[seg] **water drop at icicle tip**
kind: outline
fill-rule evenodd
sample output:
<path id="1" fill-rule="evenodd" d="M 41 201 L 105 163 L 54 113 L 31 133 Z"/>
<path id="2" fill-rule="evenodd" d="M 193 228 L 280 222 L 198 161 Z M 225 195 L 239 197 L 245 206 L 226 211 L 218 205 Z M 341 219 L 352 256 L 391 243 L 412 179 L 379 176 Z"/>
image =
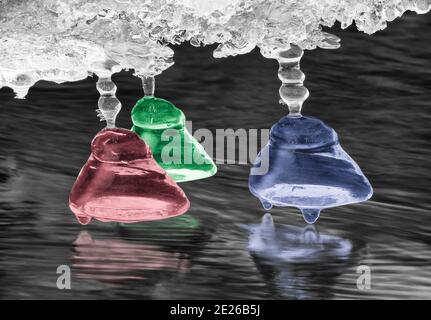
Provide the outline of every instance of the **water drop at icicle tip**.
<path id="1" fill-rule="evenodd" d="M 273 206 L 269 201 L 262 199 L 260 199 L 262 205 L 265 210 L 271 210 Z"/>
<path id="2" fill-rule="evenodd" d="M 314 224 L 318 219 L 319 218 L 321 209 L 311 208 L 300 208 L 300 210 L 302 213 L 304 220 L 309 224 Z"/>

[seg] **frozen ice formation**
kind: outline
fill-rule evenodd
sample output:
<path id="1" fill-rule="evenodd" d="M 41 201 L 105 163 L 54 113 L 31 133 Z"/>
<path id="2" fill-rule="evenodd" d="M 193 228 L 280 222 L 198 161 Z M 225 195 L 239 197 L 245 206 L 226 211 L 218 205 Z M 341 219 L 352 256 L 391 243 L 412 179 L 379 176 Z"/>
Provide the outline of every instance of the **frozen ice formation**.
<path id="1" fill-rule="evenodd" d="M 160 166 L 177 182 L 183 182 L 206 178 L 212 176 L 217 172 L 217 168 L 212 160 L 203 147 L 188 131 L 185 124 L 185 116 L 183 112 L 167 100 L 147 95 L 136 103 L 131 113 L 133 125 L 132 130 L 134 132 L 150 146 L 154 157 Z"/>
<path id="2" fill-rule="evenodd" d="M 164 219 L 183 214 L 189 209 L 190 203 L 183 191 L 154 160 L 150 149 L 136 134 L 129 130 L 117 128 L 105 128 L 97 134 L 91 145 L 91 154 L 87 162 L 81 170 L 77 179 L 72 188 L 69 199 L 69 206 L 81 224 L 88 224 L 93 218 L 103 222 L 118 222 L 131 223 Z"/>
<path id="3" fill-rule="evenodd" d="M 322 26 L 331 26 L 338 20 L 344 28 L 355 22 L 359 30 L 370 33 L 386 28 L 386 21 L 392 21 L 408 10 L 424 13 L 430 10 L 431 0 L 235 0 L 30 0 L 24 1 L 0 0 L 0 86 L 12 87 L 19 97 L 24 97 L 30 86 L 41 79 L 58 82 L 79 80 L 87 76 L 88 72 L 106 76 L 122 69 L 134 69 L 136 74 L 144 77 L 157 75 L 173 64 L 173 51 L 165 45 L 188 41 L 195 46 L 218 43 L 214 56 L 219 57 L 246 53 L 258 46 L 264 56 L 271 58 L 278 57 L 278 52 L 289 49 L 291 42 L 305 49 L 313 49 L 317 46 L 324 48 L 335 48 L 339 46 L 338 38 L 322 31 Z"/>
<path id="4" fill-rule="evenodd" d="M 255 160 L 254 167 L 262 167 L 262 162 L 267 158 L 267 172 L 263 174 L 255 174 L 252 169 L 249 179 L 249 188 L 252 194 L 260 199 L 265 209 L 270 209 L 273 205 L 282 207 L 292 206 L 300 209 L 306 222 L 312 224 L 317 220 L 322 209 L 369 200 L 372 195 L 373 191 L 369 182 L 353 159 L 340 146 L 336 132 L 317 118 L 301 116 L 286 116 L 272 127 L 268 144 L 264 147 Z"/>
<path id="5" fill-rule="evenodd" d="M 252 167 L 249 179 L 249 188 L 252 194 L 259 198 L 265 210 L 269 210 L 274 206 L 293 206 L 299 208 L 306 222 L 312 225 L 319 218 L 321 209 L 369 200 L 373 192 L 371 186 L 359 167 L 340 146 L 336 132 L 317 118 L 301 116 L 302 105 L 309 95 L 309 91 L 303 84 L 305 76 L 300 67 L 300 61 L 303 55 L 303 50 L 299 45 L 292 44 L 288 50 L 278 51 L 277 58 L 279 65 L 278 76 L 282 83 L 279 91 L 281 104 L 287 105 L 289 114 L 273 126 L 270 133 L 270 140 L 266 147 L 261 150 Z"/>

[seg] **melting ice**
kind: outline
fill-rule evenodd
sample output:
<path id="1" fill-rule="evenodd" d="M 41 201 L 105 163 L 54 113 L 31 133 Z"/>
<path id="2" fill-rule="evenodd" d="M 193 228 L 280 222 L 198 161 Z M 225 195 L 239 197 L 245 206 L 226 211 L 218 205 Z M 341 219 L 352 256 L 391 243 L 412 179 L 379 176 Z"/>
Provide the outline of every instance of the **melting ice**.
<path id="1" fill-rule="evenodd" d="M 364 201 L 370 198 L 373 192 L 369 182 L 353 159 L 341 148 L 336 132 L 317 118 L 301 116 L 286 116 L 272 127 L 268 144 L 257 157 L 253 167 L 261 167 L 266 165 L 267 171 L 262 174 L 251 173 L 249 180 L 249 187 L 251 192 L 260 199 L 265 209 L 269 209 L 273 205 L 282 207 L 287 206 L 299 207 L 306 222 L 313 223 L 318 220 L 321 209 Z M 262 164 L 265 160 L 267 164 Z"/>
<path id="2" fill-rule="evenodd" d="M 331 26 L 338 20 L 344 29 L 354 22 L 359 30 L 369 33 L 385 28 L 387 21 L 392 21 L 408 10 L 424 13 L 430 10 L 431 0 L 262 0 L 48 0 L 34 0 L 22 1 L 0 0 L 0 87 L 5 86 L 13 88 L 19 97 L 24 97 L 31 86 L 40 79 L 57 82 L 74 81 L 85 78 L 89 72 L 101 75 L 110 74 L 125 69 L 134 69 L 137 75 L 146 76 L 156 75 L 172 65 L 173 51 L 165 45 L 188 41 L 195 46 L 218 43 L 214 56 L 219 57 L 246 53 L 258 46 L 264 56 L 272 58 L 280 51 L 289 49 L 291 42 L 305 49 L 337 47 L 336 39 L 321 30 L 322 26 Z"/>

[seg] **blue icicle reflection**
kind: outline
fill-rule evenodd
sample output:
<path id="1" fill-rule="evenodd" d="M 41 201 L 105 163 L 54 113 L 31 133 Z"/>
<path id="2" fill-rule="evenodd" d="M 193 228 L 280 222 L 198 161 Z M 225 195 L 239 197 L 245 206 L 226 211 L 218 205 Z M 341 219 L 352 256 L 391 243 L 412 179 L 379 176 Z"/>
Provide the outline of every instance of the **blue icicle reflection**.
<path id="1" fill-rule="evenodd" d="M 348 257 L 352 249 L 352 244 L 348 240 L 337 237 L 338 236 L 325 235 L 318 233 L 314 226 L 308 226 L 303 228 L 292 226 L 284 226 L 275 228 L 271 214 L 267 213 L 263 216 L 261 224 L 249 227 L 249 234 L 248 249 L 253 253 L 273 259 L 277 259 L 287 262 L 310 262 L 321 259 L 322 256 L 333 256 L 339 258 Z"/>

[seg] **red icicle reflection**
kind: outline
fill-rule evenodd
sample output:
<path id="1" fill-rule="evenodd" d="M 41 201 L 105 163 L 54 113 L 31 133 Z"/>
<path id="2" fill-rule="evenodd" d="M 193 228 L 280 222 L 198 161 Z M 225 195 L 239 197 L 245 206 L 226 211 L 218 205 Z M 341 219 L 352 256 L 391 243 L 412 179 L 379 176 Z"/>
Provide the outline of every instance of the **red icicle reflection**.
<path id="1" fill-rule="evenodd" d="M 171 252 L 155 244 L 150 244 L 136 243 L 119 239 L 93 239 L 91 235 L 86 231 L 81 231 L 74 243 L 75 253 L 73 257 L 73 266 L 76 270 L 77 277 L 83 279 L 98 280 L 106 282 L 111 282 L 127 280 L 143 280 L 151 277 L 151 271 L 156 271 L 177 272 L 184 273 L 189 271 L 191 267 L 191 262 L 189 257 L 178 252 Z"/>

